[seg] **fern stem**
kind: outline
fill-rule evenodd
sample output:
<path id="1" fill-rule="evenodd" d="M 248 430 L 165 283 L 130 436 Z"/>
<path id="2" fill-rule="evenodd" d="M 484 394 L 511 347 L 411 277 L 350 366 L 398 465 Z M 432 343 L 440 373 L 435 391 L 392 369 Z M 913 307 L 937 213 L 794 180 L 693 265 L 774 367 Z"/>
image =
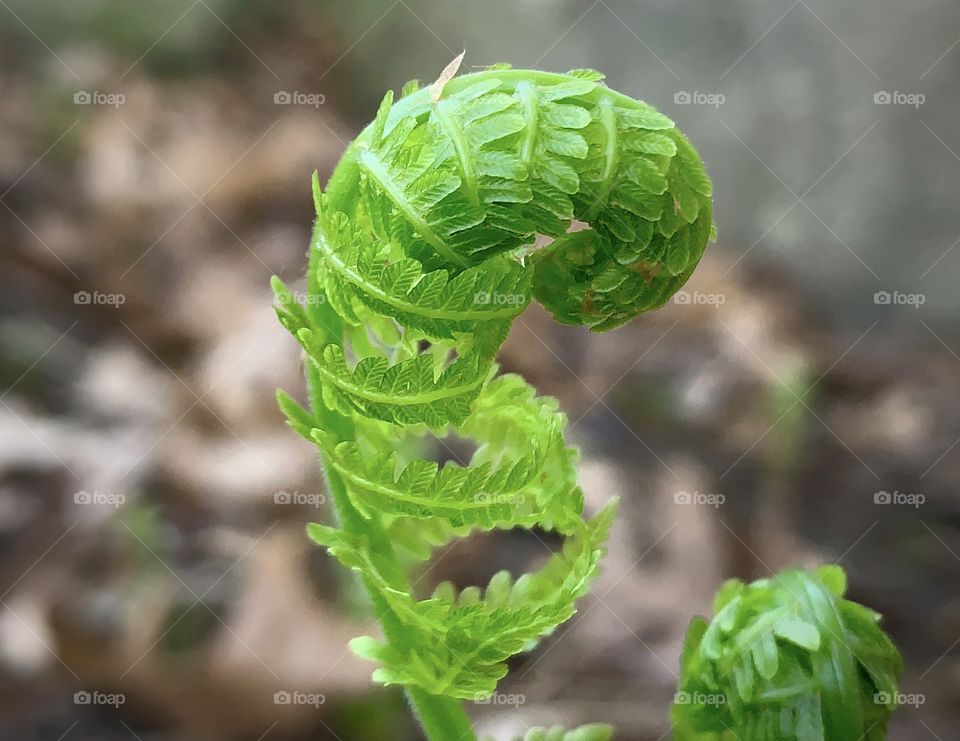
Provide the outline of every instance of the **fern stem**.
<path id="1" fill-rule="evenodd" d="M 469 149 L 469 145 L 458 120 L 448 112 L 444 101 L 439 101 L 436 108 L 438 119 L 444 128 L 457 153 L 458 164 L 463 182 L 463 186 L 471 202 L 475 205 L 479 205 L 480 201 L 472 154 Z"/>
<path id="2" fill-rule="evenodd" d="M 423 729 L 429 741 L 477 741 L 468 718 L 460 702 L 454 699 L 429 694 L 415 687 L 409 687 L 406 692 L 415 716 Z"/>
<path id="3" fill-rule="evenodd" d="M 415 716 L 429 741 L 476 741 L 469 719 L 461 703 L 455 699 L 430 694 L 415 687 L 407 687 L 405 693 Z M 403 589 L 406 580 L 383 530 L 362 518 L 348 500 L 342 481 L 321 454 L 328 490 L 331 495 L 335 516 L 347 532 L 362 532 L 374 542 L 381 559 L 380 566 L 388 569 L 395 582 L 392 586 Z M 363 583 L 374 612 L 388 640 L 403 645 L 405 628 L 375 587 L 363 578 Z"/>
<path id="4" fill-rule="evenodd" d="M 525 80 L 517 84 L 516 92 L 521 101 L 523 114 L 526 121 L 526 129 L 520 152 L 521 159 L 528 167 L 531 163 L 535 152 L 535 146 L 538 122 L 538 116 L 536 90 L 532 82 Z"/>
<path id="5" fill-rule="evenodd" d="M 619 147 L 617 126 L 612 103 L 608 97 L 599 102 L 600 119 L 605 136 L 604 166 L 601 186 L 596 199 L 588 211 L 586 217 L 588 221 L 593 219 L 603 208 L 613 188 L 620 154 Z"/>
<path id="6" fill-rule="evenodd" d="M 343 481 L 321 451 L 320 456 L 327 488 L 330 494 L 334 517 L 345 531 L 363 535 L 369 538 L 393 587 L 403 590 L 409 589 L 405 574 L 397 559 L 389 540 L 377 521 L 366 521 L 350 502 Z M 406 695 L 416 717 L 429 741 L 476 741 L 469 719 L 461 703 L 454 699 L 429 694 L 415 687 L 406 688 Z M 329 408 L 324 402 L 321 391 L 321 376 L 315 365 L 308 364 L 307 382 L 311 410 L 315 418 L 323 424 L 324 428 L 335 432 L 341 441 L 353 440 L 354 436 L 353 426 L 350 419 Z M 320 289 L 315 280 L 319 250 L 310 250 L 308 292 L 313 299 L 308 304 L 316 327 L 327 335 L 323 340 L 337 341 L 342 330 L 340 318 L 320 297 Z M 388 640 L 403 643 L 405 627 L 374 586 L 362 579 L 374 612 Z"/>

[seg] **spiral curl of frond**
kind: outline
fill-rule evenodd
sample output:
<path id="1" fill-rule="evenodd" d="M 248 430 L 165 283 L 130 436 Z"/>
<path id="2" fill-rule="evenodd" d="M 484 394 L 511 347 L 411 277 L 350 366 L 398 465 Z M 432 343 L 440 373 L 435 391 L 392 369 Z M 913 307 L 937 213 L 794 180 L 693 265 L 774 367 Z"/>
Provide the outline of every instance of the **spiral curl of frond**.
<path id="1" fill-rule="evenodd" d="M 583 70 L 554 74 L 497 67 L 448 80 L 439 96 L 411 84 L 397 103 L 388 92 L 374 121 L 349 148 L 324 192 L 313 177 L 317 219 L 311 243 L 306 306 L 276 279 L 279 317 L 307 356 L 312 408 L 306 410 L 282 393 L 279 401 L 292 426 L 319 448 L 331 489 L 341 495 L 341 526 L 311 525 L 308 533 L 342 563 L 360 574 L 385 625 L 386 640 L 355 639 L 354 651 L 379 663 L 375 679 L 437 695 L 472 700 L 492 694 L 510 656 L 528 649 L 570 617 L 598 570 L 616 503 L 585 520 L 576 474 L 577 450 L 564 443 L 565 415 L 515 374 L 498 375 L 494 358 L 516 317 L 536 298 L 561 322 L 603 332 L 661 305 L 690 277 L 712 233 L 711 186 L 697 153 L 671 121 L 648 105 L 606 88 L 599 73 Z M 566 544 L 539 571 L 514 578 L 502 571 L 482 590 L 441 584 L 430 597 L 417 598 L 396 556 L 425 560 L 435 547 L 476 530 L 519 528 L 545 529 L 563 536 Z M 478 443 L 469 465 L 438 464 L 415 457 L 425 438 L 453 433 Z M 578 736 L 543 730 L 537 738 L 606 738 L 607 730 L 592 726 Z M 548 246 L 534 249 L 536 235 L 554 238 Z"/>

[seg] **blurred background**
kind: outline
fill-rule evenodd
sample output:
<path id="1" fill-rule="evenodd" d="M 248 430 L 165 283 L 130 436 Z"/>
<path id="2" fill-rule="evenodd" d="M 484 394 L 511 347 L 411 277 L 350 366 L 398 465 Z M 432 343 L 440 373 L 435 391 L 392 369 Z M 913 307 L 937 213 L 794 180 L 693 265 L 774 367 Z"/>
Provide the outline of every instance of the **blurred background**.
<path id="1" fill-rule="evenodd" d="M 269 275 L 300 285 L 312 215 L 308 179 L 315 168 L 326 178 L 346 144 L 373 115 L 382 93 L 416 77 L 428 82 L 465 47 L 465 68 L 503 61 L 551 70 L 598 67 L 613 86 L 654 105 L 676 120 L 700 150 L 714 179 L 719 240 L 675 302 L 606 336 L 558 326 L 535 306 L 517 322 L 501 361 L 562 402 L 583 455 L 582 480 L 590 510 L 616 494 L 624 500 L 602 578 L 576 617 L 532 653 L 515 659 L 496 704 L 470 706 L 480 731 L 500 741 L 537 724 L 612 721 L 622 741 L 665 739 L 683 632 L 691 615 L 708 613 L 713 592 L 726 577 L 759 578 L 786 566 L 838 562 L 849 571 L 852 597 L 880 610 L 907 660 L 903 689 L 917 700 L 895 714 L 890 739 L 951 739 L 960 725 L 960 219 L 956 204 L 960 175 L 960 6 L 947 0 L 648 2 L 571 0 L 338 2 L 205 0 L 167 2 L 0 0 L 0 738 L 23 740 L 402 740 L 418 738 L 398 692 L 371 686 L 369 665 L 347 653 L 347 639 L 375 628 L 350 576 L 304 538 L 304 522 L 329 518 L 312 448 L 285 427 L 272 399 L 275 387 L 302 393 L 298 351 L 272 317 Z M 439 553 L 423 582 L 480 583 L 497 569 L 529 570 L 547 555 L 538 538 L 518 532 L 471 538 Z"/>

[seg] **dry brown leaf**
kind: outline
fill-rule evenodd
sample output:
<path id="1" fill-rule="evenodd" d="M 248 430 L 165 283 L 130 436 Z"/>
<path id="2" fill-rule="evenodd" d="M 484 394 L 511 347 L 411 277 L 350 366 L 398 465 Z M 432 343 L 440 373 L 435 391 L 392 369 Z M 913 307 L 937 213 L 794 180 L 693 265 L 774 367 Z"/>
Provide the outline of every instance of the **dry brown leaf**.
<path id="1" fill-rule="evenodd" d="M 465 55 L 465 49 L 445 67 L 437 79 L 430 86 L 430 94 L 431 100 L 435 103 L 439 100 L 442 95 L 446 83 L 455 76 L 459 69 Z"/>

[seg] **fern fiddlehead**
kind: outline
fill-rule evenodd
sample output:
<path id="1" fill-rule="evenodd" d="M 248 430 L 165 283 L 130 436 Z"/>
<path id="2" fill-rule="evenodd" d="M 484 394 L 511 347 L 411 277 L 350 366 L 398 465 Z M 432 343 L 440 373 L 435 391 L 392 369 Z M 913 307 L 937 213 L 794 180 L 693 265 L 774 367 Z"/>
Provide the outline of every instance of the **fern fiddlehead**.
<path id="1" fill-rule="evenodd" d="M 309 410 L 280 393 L 280 404 L 294 429 L 318 446 L 340 526 L 310 525 L 308 534 L 345 565 L 360 574 L 384 631 L 384 640 L 355 639 L 353 650 L 379 663 L 374 679 L 404 686 L 429 738 L 450 741 L 474 738 L 458 701 L 490 695 L 507 670 L 506 662 L 568 620 L 597 571 L 616 503 L 585 520 L 576 475 L 577 451 L 564 443 L 565 418 L 551 398 L 539 397 L 518 375 L 498 375 L 494 358 L 514 319 L 536 298 L 561 322 L 606 331 L 666 302 L 693 271 L 712 233 L 710 184 L 697 153 L 672 122 L 649 106 L 605 87 L 600 74 L 586 69 L 556 74 L 498 67 L 448 80 L 440 90 L 408 85 L 397 103 L 387 94 L 373 123 L 350 145 L 324 191 L 313 177 L 317 218 L 311 243 L 306 306 L 276 279 L 279 319 L 301 345 L 308 359 Z M 426 559 L 433 548 L 475 530 L 537 526 L 564 536 L 565 546 L 538 571 L 514 579 L 502 571 L 482 590 L 442 584 L 430 597 L 417 598 L 408 572 L 410 564 Z M 442 465 L 417 458 L 418 441 L 453 432 L 479 445 L 468 465 Z M 595 725 L 572 732 L 532 730 L 529 738 L 605 739 L 610 730 Z M 536 234 L 555 238 L 546 248 L 532 249 Z M 567 233 L 574 219 L 588 228 Z"/>
<path id="2" fill-rule="evenodd" d="M 681 662 L 682 673 L 672 712 L 675 739 L 683 741 L 839 741 L 847 740 L 884 741 L 888 717 L 898 703 L 898 681 L 904 667 L 898 650 L 879 626 L 880 616 L 869 608 L 844 598 L 847 575 L 835 564 L 811 572 L 791 569 L 747 585 L 735 579 L 724 584 L 715 596 L 713 621 L 695 618 L 688 629 Z"/>

